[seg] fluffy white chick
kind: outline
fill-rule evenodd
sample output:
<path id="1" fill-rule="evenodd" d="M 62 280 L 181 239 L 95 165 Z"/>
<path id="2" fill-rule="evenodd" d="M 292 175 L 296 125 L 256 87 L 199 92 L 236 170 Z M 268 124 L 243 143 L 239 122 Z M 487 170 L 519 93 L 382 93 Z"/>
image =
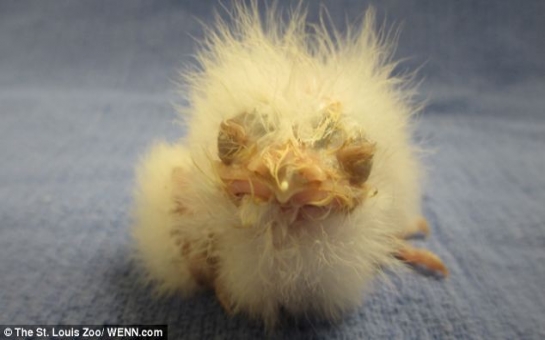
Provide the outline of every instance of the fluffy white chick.
<path id="1" fill-rule="evenodd" d="M 403 238 L 417 232 L 428 232 L 420 208 L 420 171 L 415 148 L 411 143 L 411 117 L 416 110 L 412 102 L 413 91 L 402 79 L 391 76 L 395 63 L 390 62 L 390 45 L 375 32 L 373 11 L 368 11 L 361 27 L 342 35 L 321 25 L 307 25 L 304 11 L 296 10 L 286 23 L 273 8 L 262 18 L 255 2 L 249 6 L 236 5 L 229 24 L 219 19 L 216 28 L 209 30 L 198 58 L 202 69 L 186 74 L 190 103 L 186 116 L 188 135 L 178 144 L 158 143 L 138 165 L 134 232 L 139 258 L 161 292 L 193 293 L 203 288 L 213 289 L 222 305 L 230 313 L 242 312 L 263 320 L 268 328 L 275 325 L 281 308 L 294 315 L 313 314 L 333 320 L 362 303 L 364 294 L 372 281 L 386 267 L 399 266 L 400 260 L 447 275 L 447 269 L 433 253 L 410 246 Z"/>

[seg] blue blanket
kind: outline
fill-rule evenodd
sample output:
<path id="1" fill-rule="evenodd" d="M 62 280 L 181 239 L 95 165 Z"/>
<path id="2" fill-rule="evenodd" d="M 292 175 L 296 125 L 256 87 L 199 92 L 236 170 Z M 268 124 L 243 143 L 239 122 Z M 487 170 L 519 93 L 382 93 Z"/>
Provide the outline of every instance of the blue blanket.
<path id="1" fill-rule="evenodd" d="M 197 20 L 210 21 L 216 1 L 7 1 L 0 2 L 0 324 L 168 324 L 170 338 L 211 338 L 252 339 L 264 337 L 262 327 L 241 317 L 228 318 L 210 293 L 184 300 L 177 296 L 157 299 L 138 283 L 140 268 L 131 261 L 130 212 L 134 162 L 154 139 L 177 140 L 184 132 L 177 125 L 173 103 L 184 105 L 184 99 L 175 94 L 176 71 L 191 59 L 202 30 Z M 392 275 L 390 284 L 376 286 L 361 308 L 334 325 L 319 321 L 288 322 L 273 337 L 341 339 L 372 338 L 420 339 L 544 339 L 545 335 L 545 47 L 543 41 L 545 5 L 544 1 L 374 1 L 380 20 L 403 25 L 397 56 L 410 58 L 400 65 L 400 72 L 421 65 L 422 95 L 430 102 L 419 118 L 418 139 L 432 150 L 423 160 L 430 170 L 425 189 L 424 208 L 433 230 L 430 240 L 415 242 L 439 254 L 452 272 L 444 282 L 413 274 Z M 328 1 L 323 1 L 335 23 L 358 19 L 368 4 L 363 1 Z M 318 3 L 307 1 L 311 20 L 320 12 Z"/>

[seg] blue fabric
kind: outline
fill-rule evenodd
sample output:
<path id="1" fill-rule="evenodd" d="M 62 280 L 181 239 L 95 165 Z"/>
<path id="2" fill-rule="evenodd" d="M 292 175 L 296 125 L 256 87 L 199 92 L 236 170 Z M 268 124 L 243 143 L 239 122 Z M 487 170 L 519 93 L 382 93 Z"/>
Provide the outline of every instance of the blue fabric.
<path id="1" fill-rule="evenodd" d="M 241 317 L 227 318 L 211 293 L 184 300 L 178 297 L 156 299 L 136 281 L 141 272 L 130 259 L 129 215 L 134 163 L 153 139 L 178 139 L 184 132 L 177 127 L 172 103 L 185 103 L 175 93 L 176 71 L 189 61 L 202 32 L 197 19 L 209 21 L 215 1 L 58 1 L 52 2 L 0 1 L 0 324 L 139 324 L 143 323 L 168 324 L 171 338 L 210 338 L 253 339 L 265 336 L 260 326 Z M 377 285 L 360 309 L 335 326 L 320 321 L 288 322 L 274 337 L 338 339 L 371 338 L 425 339 L 430 338 L 545 339 L 545 46 L 543 42 L 545 1 L 375 1 L 380 20 L 403 25 L 397 56 L 412 57 L 400 66 L 400 71 L 421 65 L 422 93 L 430 103 L 420 118 L 418 138 L 435 151 L 424 158 L 430 172 L 426 185 L 425 212 L 434 230 L 429 240 L 415 242 L 440 254 L 452 273 L 444 282 L 414 274 L 392 275 L 390 285 Z M 361 17 L 366 1 L 323 1 L 335 22 Z M 320 5 L 308 2 L 312 18 L 316 18 Z"/>

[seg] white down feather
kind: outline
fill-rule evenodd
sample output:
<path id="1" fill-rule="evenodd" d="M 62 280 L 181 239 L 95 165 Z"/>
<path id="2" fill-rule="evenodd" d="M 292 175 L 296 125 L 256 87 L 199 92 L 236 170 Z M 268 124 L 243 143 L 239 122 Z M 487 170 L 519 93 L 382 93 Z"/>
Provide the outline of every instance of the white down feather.
<path id="1" fill-rule="evenodd" d="M 242 312 L 264 320 L 269 327 L 275 324 L 281 306 L 294 315 L 310 313 L 333 319 L 361 304 L 367 288 L 383 267 L 394 265 L 395 235 L 414 222 L 420 213 L 419 169 L 410 137 L 410 118 L 416 109 L 411 103 L 412 91 L 401 79 L 391 76 L 394 64 L 390 63 L 390 47 L 375 31 L 372 11 L 368 11 L 361 28 L 349 30 L 345 37 L 320 25 L 308 26 L 303 11 L 296 11 L 285 24 L 273 9 L 261 20 L 254 2 L 249 7 L 237 6 L 230 25 L 220 21 L 215 29 L 209 31 L 199 56 L 201 68 L 186 75 L 190 105 L 183 113 L 189 133 L 179 144 L 161 143 L 154 145 L 138 165 L 134 231 L 139 258 L 161 291 L 191 294 L 200 288 L 188 268 L 187 258 L 182 255 L 181 244 L 189 240 L 192 252 L 205 252 L 219 261 L 215 280 L 223 285 L 235 312 Z M 343 120 L 347 130 L 362 131 L 376 146 L 372 171 L 367 183 L 378 190 L 378 194 L 366 201 L 349 214 L 333 214 L 323 221 L 308 222 L 305 227 L 291 229 L 276 205 L 247 202 L 243 207 L 236 207 L 226 194 L 214 168 L 218 158 L 217 139 L 220 123 L 241 113 L 250 111 L 273 116 L 276 132 L 262 143 L 284 142 L 293 137 L 294 126 L 300 127 L 300 134 L 311 136 L 308 127 L 323 106 L 332 101 L 342 104 Z M 180 204 L 191 213 L 179 214 L 173 213 Z"/>

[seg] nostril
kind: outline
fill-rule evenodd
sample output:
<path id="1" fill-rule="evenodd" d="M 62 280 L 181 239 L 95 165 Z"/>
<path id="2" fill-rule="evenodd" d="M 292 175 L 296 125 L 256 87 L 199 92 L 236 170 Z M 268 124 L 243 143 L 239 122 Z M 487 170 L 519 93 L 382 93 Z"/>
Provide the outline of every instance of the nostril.
<path id="1" fill-rule="evenodd" d="M 270 173 L 269 169 L 266 164 L 265 164 L 261 158 L 253 158 L 247 165 L 247 169 L 260 176 L 265 177 Z"/>
<path id="2" fill-rule="evenodd" d="M 241 198 L 246 195 L 250 195 L 265 201 L 271 197 L 272 193 L 270 189 L 265 185 L 258 181 L 244 180 L 235 180 L 228 184 L 228 190 L 234 197 Z"/>
<path id="3" fill-rule="evenodd" d="M 315 164 L 309 164 L 304 166 L 298 171 L 298 172 L 301 177 L 308 182 L 322 182 L 326 180 L 327 179 L 327 175 L 321 167 Z"/>

